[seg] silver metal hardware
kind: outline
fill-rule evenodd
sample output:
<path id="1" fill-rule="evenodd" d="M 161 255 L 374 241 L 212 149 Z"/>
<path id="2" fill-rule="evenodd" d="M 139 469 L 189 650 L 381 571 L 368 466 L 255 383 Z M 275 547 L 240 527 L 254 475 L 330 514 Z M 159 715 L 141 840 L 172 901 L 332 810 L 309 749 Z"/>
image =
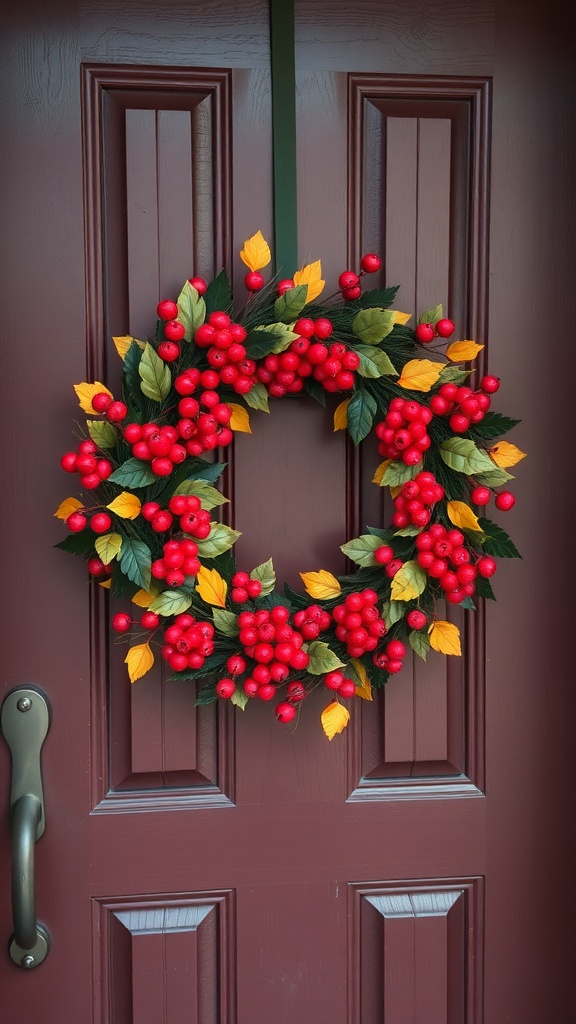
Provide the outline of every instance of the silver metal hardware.
<path id="1" fill-rule="evenodd" d="M 34 862 L 35 844 L 45 831 L 45 814 L 40 757 L 42 746 L 49 727 L 50 715 L 48 703 L 43 693 L 34 687 L 19 687 L 8 694 L 3 703 L 0 718 L 1 729 L 12 753 L 12 778 L 10 806 L 12 845 L 12 904 L 14 929 L 9 948 L 11 958 L 17 965 L 29 970 L 43 962 L 50 950 L 50 937 L 46 928 L 37 921 L 35 905 Z"/>

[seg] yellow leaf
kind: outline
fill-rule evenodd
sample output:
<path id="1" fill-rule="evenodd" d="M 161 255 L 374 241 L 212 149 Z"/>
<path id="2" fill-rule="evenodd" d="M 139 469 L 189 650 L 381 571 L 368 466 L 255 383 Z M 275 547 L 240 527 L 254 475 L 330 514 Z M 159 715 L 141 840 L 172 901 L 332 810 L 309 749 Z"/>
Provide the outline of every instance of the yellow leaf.
<path id="1" fill-rule="evenodd" d="M 321 715 L 321 721 L 324 732 L 330 741 L 337 733 L 342 732 L 349 722 L 350 714 L 347 709 L 337 701 L 333 701 L 324 709 Z"/>
<path id="2" fill-rule="evenodd" d="M 129 680 L 133 683 L 147 673 L 152 667 L 154 663 L 154 655 L 149 643 L 132 646 L 128 651 L 125 660 L 128 667 Z"/>
<path id="3" fill-rule="evenodd" d="M 390 486 L 390 494 L 393 500 L 397 497 L 400 493 L 402 489 L 402 485 L 399 485 L 395 486 Z"/>
<path id="4" fill-rule="evenodd" d="M 463 529 L 467 529 L 475 531 L 482 531 L 476 516 L 472 510 L 465 502 L 457 501 L 448 501 L 447 508 L 448 517 L 455 527 Z"/>
<path id="5" fill-rule="evenodd" d="M 448 346 L 446 350 L 446 355 L 452 362 L 467 361 L 471 361 L 475 359 L 477 355 L 485 346 L 470 340 L 464 340 L 455 342 Z"/>
<path id="6" fill-rule="evenodd" d="M 407 362 L 397 383 L 403 388 L 415 391 L 426 392 L 430 391 L 439 378 L 443 368 L 443 364 L 433 361 L 425 359 L 415 359 Z"/>
<path id="7" fill-rule="evenodd" d="M 143 589 L 139 589 L 133 596 L 131 601 L 139 607 L 148 608 L 157 595 L 150 593 Z"/>
<path id="8" fill-rule="evenodd" d="M 394 323 L 402 325 L 406 324 L 411 318 L 412 314 L 393 310 L 388 311 L 394 314 Z"/>
<path id="9" fill-rule="evenodd" d="M 245 242 L 243 248 L 240 253 L 240 257 L 250 271 L 257 271 L 263 269 L 270 263 L 271 259 L 270 249 L 260 230 Z"/>
<path id="10" fill-rule="evenodd" d="M 201 598 L 207 603 L 218 607 L 225 608 L 227 589 L 227 583 L 220 575 L 216 569 L 211 569 L 201 566 L 200 570 L 198 571 L 196 589 Z"/>
<path id="11" fill-rule="evenodd" d="M 308 284 L 307 303 L 314 301 L 320 294 L 325 286 L 325 282 L 322 278 L 321 261 L 319 260 L 307 265 L 300 270 L 293 274 L 293 278 L 295 286 Z"/>
<path id="12" fill-rule="evenodd" d="M 334 413 L 334 431 L 346 429 L 348 424 L 347 415 L 347 411 L 350 399 L 346 399 L 338 405 Z"/>
<path id="13" fill-rule="evenodd" d="M 105 393 L 113 398 L 112 392 L 101 383 L 97 381 L 92 383 L 83 382 L 73 386 L 79 400 L 80 406 L 83 411 L 90 414 L 99 415 L 92 407 L 92 399 L 96 394 Z"/>
<path id="14" fill-rule="evenodd" d="M 500 441 L 488 451 L 493 462 L 501 468 L 505 468 L 513 466 L 526 457 L 526 453 L 522 452 L 517 446 L 506 441 Z"/>
<path id="15" fill-rule="evenodd" d="M 438 652 L 448 655 L 460 656 L 461 652 L 460 635 L 458 627 L 452 623 L 446 621 L 436 620 L 429 626 L 428 633 L 431 647 Z"/>
<path id="16" fill-rule="evenodd" d="M 116 533 L 109 533 L 98 537 L 95 541 L 95 548 L 100 558 L 105 565 L 109 564 L 113 559 L 117 557 L 122 545 L 122 537 Z"/>
<path id="17" fill-rule="evenodd" d="M 355 659 L 352 659 L 351 663 L 350 663 L 357 677 L 360 679 L 360 683 L 356 685 L 356 696 L 369 701 L 373 701 L 372 691 L 370 683 L 367 676 L 366 670 L 362 663 Z"/>
<path id="18" fill-rule="evenodd" d="M 427 579 L 425 572 L 415 561 L 406 561 L 394 576 L 391 583 L 391 599 L 394 601 L 409 601 L 419 596 L 425 588 Z"/>
<path id="19" fill-rule="evenodd" d="M 233 412 L 229 424 L 230 429 L 237 432 L 246 432 L 251 433 L 249 414 L 245 408 L 235 403 L 227 403 Z"/>
<path id="20" fill-rule="evenodd" d="M 132 342 L 134 340 L 132 336 L 113 336 L 112 340 L 121 359 L 124 360 Z"/>
<path id="21" fill-rule="evenodd" d="M 393 460 L 389 459 L 381 463 L 377 468 L 372 479 L 372 482 L 381 486 L 383 477 L 387 469 Z"/>
<path id="22" fill-rule="evenodd" d="M 337 579 L 329 572 L 324 570 L 316 572 L 300 573 L 306 592 L 315 599 L 329 599 L 338 596 L 341 592 L 341 586 Z"/>
<path id="23" fill-rule="evenodd" d="M 75 498 L 71 497 L 64 500 L 53 515 L 63 521 L 65 521 L 74 511 L 83 508 L 82 502 Z"/>
<path id="24" fill-rule="evenodd" d="M 106 579 L 108 580 L 102 581 L 98 584 L 105 589 L 110 589 L 111 587 L 111 579 Z"/>
<path id="25" fill-rule="evenodd" d="M 134 520 L 139 515 L 141 508 L 141 501 L 137 496 L 129 492 L 123 491 L 110 503 L 106 507 L 121 518 Z"/>

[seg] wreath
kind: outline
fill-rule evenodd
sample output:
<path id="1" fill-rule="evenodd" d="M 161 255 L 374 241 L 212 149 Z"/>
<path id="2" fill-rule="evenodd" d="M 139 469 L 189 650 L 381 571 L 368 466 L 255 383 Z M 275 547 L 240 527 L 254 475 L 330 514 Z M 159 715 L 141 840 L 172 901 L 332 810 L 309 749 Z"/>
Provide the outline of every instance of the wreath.
<path id="1" fill-rule="evenodd" d="M 123 362 L 121 399 L 98 380 L 73 386 L 88 421 L 79 427 L 79 444 L 61 458 L 62 469 L 79 477 L 80 496 L 64 499 L 55 514 L 69 528 L 67 537 L 55 546 L 85 558 L 90 581 L 134 606 L 111 617 L 117 639 L 131 642 L 125 659 L 131 683 L 151 669 L 157 647 L 173 678 L 200 682 L 196 704 L 227 700 L 244 710 L 251 698 L 275 702 L 275 718 L 285 724 L 297 717 L 309 692 L 321 685 L 331 696 L 320 718 L 329 740 L 348 724 L 350 699 L 368 699 L 400 670 L 408 648 L 425 660 L 430 650 L 453 656 L 461 655 L 459 628 L 437 609 L 448 604 L 474 611 L 476 599 L 494 599 L 491 583 L 499 557 L 521 557 L 507 533 L 483 514 L 491 500 L 501 513 L 514 507 L 509 471 L 525 454 L 501 437 L 519 422 L 490 409 L 500 380 L 470 368 L 483 346 L 470 340 L 449 341 L 456 327 L 439 306 L 423 312 L 412 329 L 409 315 L 390 308 L 398 287 L 365 289 L 365 277 L 381 269 L 377 254 L 364 254 L 359 271 L 343 271 L 336 294 L 319 304 L 324 285 L 320 261 L 305 266 L 290 279 L 265 281 L 261 272 L 270 262 L 270 249 L 259 231 L 242 248 L 247 299 L 236 312 L 227 272 L 222 271 L 208 284 L 198 276 L 186 281 L 176 301 L 159 302 L 155 335 L 144 340 L 126 336 L 112 339 Z M 390 490 L 394 508 L 390 523 L 372 526 L 340 548 L 357 569 L 340 577 L 322 569 L 301 573 L 305 591 L 277 590 L 272 558 L 252 569 L 237 566 L 233 551 L 239 533 L 212 516 L 227 499 L 216 486 L 226 464 L 213 460 L 231 443 L 235 431 L 250 431 L 249 411 L 269 412 L 269 399 L 286 400 L 306 393 L 324 406 L 327 394 L 343 395 L 334 415 L 334 430 L 347 429 L 355 446 L 371 434 L 382 459 L 372 482 Z"/>

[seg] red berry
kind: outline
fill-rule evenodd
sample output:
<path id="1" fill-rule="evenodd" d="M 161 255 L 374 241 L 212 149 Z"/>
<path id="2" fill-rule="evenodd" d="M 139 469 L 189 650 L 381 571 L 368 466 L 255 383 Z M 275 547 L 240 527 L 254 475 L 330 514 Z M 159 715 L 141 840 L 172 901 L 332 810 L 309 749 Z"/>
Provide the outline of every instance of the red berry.
<path id="1" fill-rule="evenodd" d="M 296 681 L 289 684 L 287 688 L 287 695 L 289 700 L 293 703 L 298 703 L 306 697 L 306 690 L 303 684 Z"/>
<path id="2" fill-rule="evenodd" d="M 178 314 L 178 306 L 173 300 L 163 300 L 158 303 L 156 312 L 159 319 L 165 321 L 174 320 Z"/>
<path id="3" fill-rule="evenodd" d="M 101 575 L 105 572 L 106 568 L 104 564 L 100 559 L 95 557 L 87 560 L 87 567 L 89 574 L 93 576 L 97 576 Z"/>
<path id="4" fill-rule="evenodd" d="M 363 256 L 361 260 L 361 269 L 366 273 L 375 273 L 381 268 L 381 259 L 376 253 L 368 253 Z"/>
<path id="5" fill-rule="evenodd" d="M 103 513 L 97 513 L 91 518 L 90 525 L 92 530 L 96 533 L 103 534 L 110 530 L 112 523 L 111 517 L 107 513 L 101 512 Z"/>
<path id="6" fill-rule="evenodd" d="M 374 557 L 377 563 L 381 565 L 386 565 L 393 559 L 394 555 L 393 549 L 387 545 L 383 545 L 375 550 Z"/>
<path id="7" fill-rule="evenodd" d="M 434 328 L 431 323 L 421 323 L 423 324 L 418 324 L 415 330 L 415 334 L 418 341 L 423 344 L 428 344 L 433 340 L 435 335 Z"/>
<path id="8" fill-rule="evenodd" d="M 109 404 L 106 410 L 106 418 L 111 422 L 119 422 L 127 416 L 128 411 L 126 405 L 120 401 L 114 401 Z"/>
<path id="9" fill-rule="evenodd" d="M 276 706 L 275 710 L 276 718 L 283 723 L 287 723 L 293 720 L 296 714 L 296 710 L 292 703 L 282 702 Z"/>
<path id="10" fill-rule="evenodd" d="M 350 698 L 355 695 L 356 687 L 353 681 L 345 678 L 338 688 L 337 692 L 341 697 L 346 698 Z"/>
<path id="11" fill-rule="evenodd" d="M 423 628 L 427 621 L 427 617 L 424 612 L 418 609 L 413 609 L 407 614 L 406 619 L 407 623 L 412 629 L 419 630 Z"/>
<path id="12" fill-rule="evenodd" d="M 180 356 L 180 348 L 175 342 L 170 340 L 160 342 L 158 349 L 158 354 L 161 359 L 166 362 L 174 362 Z"/>
<path id="13" fill-rule="evenodd" d="M 348 270 L 341 273 L 338 280 L 339 286 L 341 290 L 352 288 L 357 286 L 359 282 L 359 276 L 352 271 Z"/>
<path id="14" fill-rule="evenodd" d="M 115 631 L 120 633 L 127 632 L 130 628 L 132 624 L 132 618 L 126 613 L 116 613 L 112 620 L 112 626 Z"/>
<path id="15" fill-rule="evenodd" d="M 484 556 L 478 560 L 476 567 L 478 574 L 484 578 L 489 578 L 495 573 L 497 566 L 495 560 L 488 556 Z"/>
<path id="16" fill-rule="evenodd" d="M 230 655 L 227 661 L 227 669 L 231 675 L 239 675 L 246 670 L 246 661 L 240 654 Z"/>
<path id="17" fill-rule="evenodd" d="M 479 485 L 472 489 L 470 496 L 472 503 L 481 506 L 487 505 L 490 500 L 491 494 L 491 490 L 487 487 Z"/>
<path id="18" fill-rule="evenodd" d="M 153 459 L 152 458 L 151 467 L 154 473 L 158 476 L 167 476 L 172 472 L 173 464 L 169 458 L 165 457 L 157 457 Z"/>
<path id="19" fill-rule="evenodd" d="M 98 392 L 91 400 L 93 410 L 98 413 L 104 413 L 110 405 L 112 401 L 112 397 L 106 392 Z"/>
<path id="20" fill-rule="evenodd" d="M 68 452 L 63 454 L 60 461 L 61 467 L 67 472 L 71 473 L 76 471 L 77 457 L 78 459 L 77 453 L 73 452 Z"/>
<path id="21" fill-rule="evenodd" d="M 264 284 L 264 279 L 262 274 L 257 271 L 252 271 L 245 275 L 245 287 L 251 292 L 255 292 L 261 289 Z"/>
<path id="22" fill-rule="evenodd" d="M 509 511 L 515 504 L 516 500 L 514 495 L 508 491 L 503 491 L 496 495 L 495 502 L 496 507 L 501 511 Z"/>
<path id="23" fill-rule="evenodd" d="M 293 289 L 295 287 L 293 279 L 284 279 L 277 283 L 276 291 L 278 296 L 282 295 L 289 290 Z"/>
<path id="24" fill-rule="evenodd" d="M 436 332 L 440 337 L 449 338 L 455 330 L 455 324 L 449 319 L 443 318 L 436 321 L 435 328 Z"/>
<path id="25" fill-rule="evenodd" d="M 174 319 L 167 322 L 164 327 L 164 335 L 169 341 L 176 342 L 180 341 L 184 338 L 186 331 L 185 326 L 179 321 Z"/>
<path id="26" fill-rule="evenodd" d="M 324 678 L 324 683 L 327 688 L 334 690 L 338 690 L 338 689 L 344 680 L 343 672 L 337 670 L 327 673 Z"/>
<path id="27" fill-rule="evenodd" d="M 154 629 L 159 625 L 160 620 L 159 616 L 155 613 L 147 610 L 141 615 L 140 623 L 144 628 L 149 630 Z"/>
<path id="28" fill-rule="evenodd" d="M 220 698 L 226 699 L 230 698 L 235 691 L 236 687 L 232 679 L 224 678 L 219 680 L 216 686 L 216 692 Z"/>
<path id="29" fill-rule="evenodd" d="M 406 655 L 406 648 L 402 641 L 395 639 L 388 642 L 386 646 L 386 652 L 389 658 L 393 660 L 401 660 Z"/>
<path id="30" fill-rule="evenodd" d="M 192 287 L 194 287 L 200 296 L 206 292 L 207 288 L 207 284 L 205 280 L 199 277 L 192 277 L 189 281 Z"/>
<path id="31" fill-rule="evenodd" d="M 500 384 L 500 379 L 491 375 L 487 375 L 482 378 L 479 385 L 482 391 L 486 394 L 492 394 L 498 391 Z"/>
<path id="32" fill-rule="evenodd" d="M 343 290 L 343 297 L 348 301 L 353 301 L 359 298 L 361 294 L 361 285 L 356 285 L 356 286 L 349 288 Z"/>

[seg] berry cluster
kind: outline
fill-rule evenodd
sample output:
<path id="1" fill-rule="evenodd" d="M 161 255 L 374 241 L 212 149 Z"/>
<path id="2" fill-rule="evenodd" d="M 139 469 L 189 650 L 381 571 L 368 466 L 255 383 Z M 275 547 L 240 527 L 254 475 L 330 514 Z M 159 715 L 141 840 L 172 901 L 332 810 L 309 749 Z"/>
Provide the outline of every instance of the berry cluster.
<path id="1" fill-rule="evenodd" d="M 309 641 L 317 639 L 321 632 L 325 631 L 330 627 L 332 620 L 331 614 L 318 605 L 314 604 L 296 612 L 293 617 L 293 624 L 300 633 L 305 641 Z"/>
<path id="2" fill-rule="evenodd" d="M 441 385 L 437 393 L 430 400 L 430 408 L 435 415 L 442 416 L 448 416 L 450 428 L 454 433 L 462 433 L 469 429 L 470 425 L 479 423 L 483 419 L 491 404 L 490 394 L 494 392 L 490 389 L 496 381 L 496 391 L 499 385 L 497 378 L 485 377 L 481 382 L 480 388 L 475 393 L 471 388 L 464 386 L 458 386 L 452 382 L 447 382 Z"/>
<path id="3" fill-rule="evenodd" d="M 179 526 L 183 533 L 201 540 L 205 539 L 209 536 L 211 528 L 210 512 L 201 508 L 200 498 L 190 495 L 173 495 L 170 499 L 167 510 L 162 508 L 157 502 L 146 502 L 141 509 L 141 513 L 144 519 L 149 522 L 153 530 L 158 533 L 167 532 L 174 525 L 174 518 L 178 516 Z"/>
<path id="4" fill-rule="evenodd" d="M 406 648 L 403 642 L 398 639 L 393 639 L 388 642 L 383 651 L 373 655 L 373 663 L 380 669 L 392 674 L 399 672 L 402 668 L 403 664 L 403 659 L 406 653 Z"/>
<path id="5" fill-rule="evenodd" d="M 473 565 L 470 552 L 465 545 L 465 537 L 459 529 L 448 529 L 441 524 L 435 523 L 415 538 L 418 564 L 425 569 L 430 578 L 437 580 L 447 602 L 453 604 L 457 604 L 467 597 L 472 597 L 475 592 L 475 580 L 478 574 L 488 579 L 496 571 L 496 564 L 494 559 L 488 556 L 483 556 Z"/>
<path id="6" fill-rule="evenodd" d="M 334 691 L 340 696 L 344 698 L 349 698 L 355 696 L 356 685 L 353 681 L 345 677 L 342 671 L 336 670 L 326 674 L 324 678 L 324 683 L 327 688 Z"/>
<path id="7" fill-rule="evenodd" d="M 173 671 L 179 672 L 190 669 L 195 670 L 202 668 L 205 660 L 214 650 L 213 638 L 214 634 L 214 627 L 212 623 L 207 621 L 198 621 L 191 615 L 186 612 L 175 616 L 173 624 L 169 625 L 164 632 L 164 643 L 162 649 L 162 657 L 166 660 Z"/>
<path id="8" fill-rule="evenodd" d="M 430 510 L 436 502 L 440 501 L 445 495 L 444 489 L 436 480 L 433 473 L 426 471 L 421 471 L 414 479 L 406 482 L 402 485 L 400 493 L 394 499 L 395 512 L 392 518 L 393 525 L 399 529 L 411 524 L 423 528 L 429 523 L 431 514 Z"/>
<path id="9" fill-rule="evenodd" d="M 333 325 L 326 316 L 315 319 L 301 318 L 294 324 L 293 331 L 300 336 L 292 342 L 286 351 L 278 355 L 272 353 L 266 356 L 256 371 L 258 380 L 266 386 L 269 393 L 274 397 L 282 397 L 286 394 L 295 394 L 302 390 L 305 378 L 311 376 L 320 383 L 325 391 L 333 393 L 351 389 L 354 384 L 354 373 L 360 365 L 359 355 L 340 342 L 325 343 L 332 333 Z"/>
<path id="10" fill-rule="evenodd" d="M 449 338 L 452 334 L 455 328 L 454 322 L 447 318 L 441 318 L 434 324 L 427 322 L 418 324 L 415 330 L 415 334 L 418 341 L 422 344 L 428 344 L 435 338 L 439 336 L 445 339 Z"/>
<path id="11" fill-rule="evenodd" d="M 166 362 L 172 362 L 180 357 L 180 343 L 184 337 L 186 332 L 185 326 L 177 319 L 179 311 L 176 303 L 171 300 L 162 300 L 157 307 L 157 316 L 163 323 L 164 340 L 158 345 L 157 354 Z"/>
<path id="12" fill-rule="evenodd" d="M 344 271 L 340 274 L 338 283 L 343 297 L 346 300 L 351 301 L 359 298 L 361 294 L 361 278 L 364 274 L 377 272 L 381 266 L 381 261 L 379 256 L 374 253 L 369 253 L 362 256 L 360 274 L 356 274 L 354 271 L 348 270 Z"/>
<path id="13" fill-rule="evenodd" d="M 346 645 L 347 653 L 354 658 L 360 658 L 368 651 L 374 651 L 380 639 L 387 632 L 385 622 L 381 617 L 377 608 L 378 596 L 374 590 L 367 589 L 359 592 L 353 592 L 347 595 L 342 603 L 335 606 L 333 610 L 333 617 L 337 624 L 335 632 L 338 639 Z"/>
<path id="14" fill-rule="evenodd" d="M 81 510 L 76 510 L 67 517 L 66 523 L 71 532 L 76 533 L 82 532 L 89 525 L 93 532 L 97 534 L 105 534 L 111 529 L 112 523 L 112 519 L 107 512 L 84 508 Z"/>
<path id="15" fill-rule="evenodd" d="M 262 585 L 260 581 L 255 579 L 251 579 L 248 573 L 237 571 L 231 578 L 232 589 L 230 597 L 233 602 L 240 604 L 246 603 L 250 598 L 255 599 L 259 596 L 262 590 Z"/>
<path id="16" fill-rule="evenodd" d="M 246 656 L 256 662 L 249 678 L 244 681 L 244 691 L 250 696 L 257 696 L 266 700 L 271 699 L 274 695 L 276 685 L 287 679 L 291 669 L 297 671 L 305 669 L 309 662 L 309 655 L 302 649 L 303 639 L 301 634 L 289 624 L 290 610 L 282 605 L 278 605 L 269 610 L 245 611 L 238 616 L 239 638 Z"/>
<path id="17" fill-rule="evenodd" d="M 386 458 L 401 459 L 406 465 L 415 466 L 422 460 L 423 453 L 430 447 L 431 441 L 426 429 L 433 417 L 431 409 L 413 400 L 396 397 L 390 403 L 387 415 L 375 428 L 376 435 L 380 441 L 378 452 Z"/>
<path id="18" fill-rule="evenodd" d="M 98 448 L 95 442 L 90 439 L 81 441 L 76 452 L 71 451 L 64 453 L 61 459 L 61 466 L 66 472 L 73 473 L 78 472 L 80 476 L 80 482 L 83 488 L 90 490 L 96 489 L 100 484 L 110 476 L 113 470 L 113 465 L 109 460 L 98 455 Z"/>
<path id="19" fill-rule="evenodd" d="M 200 568 L 201 564 L 198 558 L 198 545 L 188 537 L 180 540 L 174 539 L 167 541 L 163 546 L 163 557 L 152 562 L 151 567 L 151 574 L 156 579 L 165 580 L 170 589 L 182 586 L 188 578 L 196 576 Z"/>
<path id="20" fill-rule="evenodd" d="M 243 344 L 247 336 L 247 332 L 240 324 L 234 323 L 225 312 L 215 311 L 209 315 L 208 320 L 198 327 L 194 335 L 194 343 L 201 348 L 207 349 L 206 358 L 209 366 L 218 371 L 221 383 L 230 386 L 237 394 L 247 394 L 252 388 L 255 382 L 256 363 L 247 357 L 246 349 Z"/>

